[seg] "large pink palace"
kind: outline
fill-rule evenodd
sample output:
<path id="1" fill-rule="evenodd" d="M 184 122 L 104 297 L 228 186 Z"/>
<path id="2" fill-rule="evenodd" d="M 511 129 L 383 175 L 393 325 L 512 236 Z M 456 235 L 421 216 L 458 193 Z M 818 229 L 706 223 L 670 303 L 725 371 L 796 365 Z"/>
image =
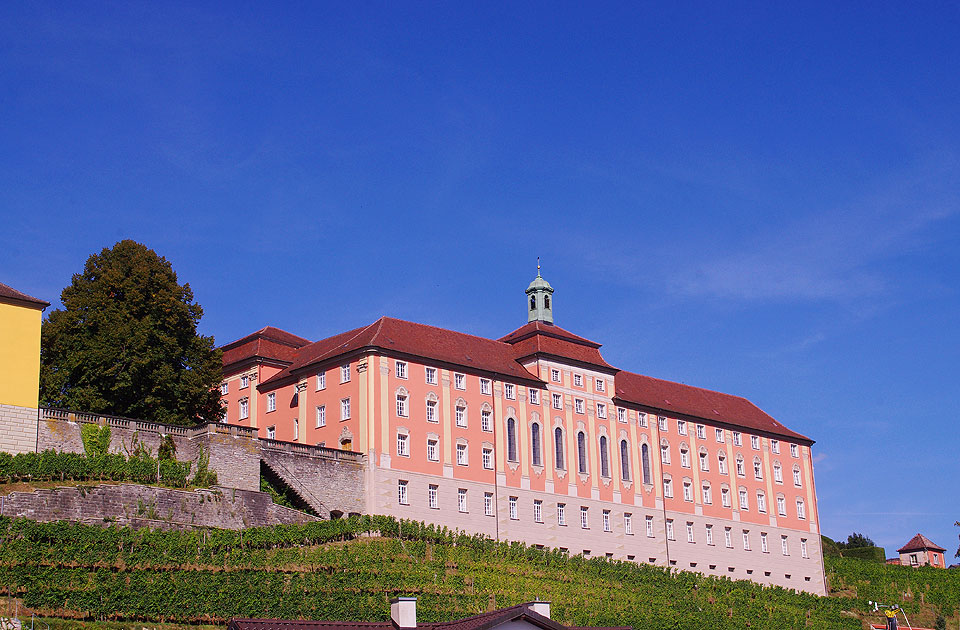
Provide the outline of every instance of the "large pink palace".
<path id="1" fill-rule="evenodd" d="M 599 352 L 600 345 L 553 325 L 553 289 L 539 274 L 527 289 L 528 323 L 497 340 L 385 317 L 370 324 L 314 343 L 270 326 L 223 346 L 224 380 L 221 389 L 229 423 L 256 427 L 264 438 L 357 451 L 366 455 L 365 512 L 421 520 L 499 539 L 555 548 L 586 556 L 643 562 L 825 594 L 825 587 L 811 449 L 814 441 L 786 427 L 743 398 L 631 373 L 607 364 Z"/>

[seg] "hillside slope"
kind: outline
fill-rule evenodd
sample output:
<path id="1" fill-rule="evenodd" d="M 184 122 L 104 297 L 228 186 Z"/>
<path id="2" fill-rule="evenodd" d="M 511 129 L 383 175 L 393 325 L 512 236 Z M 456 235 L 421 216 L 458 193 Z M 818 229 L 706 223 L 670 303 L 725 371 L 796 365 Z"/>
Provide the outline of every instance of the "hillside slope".
<path id="1" fill-rule="evenodd" d="M 40 614 L 74 618 L 221 622 L 234 616 L 361 620 L 385 620 L 388 616 L 387 599 L 397 595 L 417 595 L 421 620 L 437 621 L 479 613 L 492 605 L 504 606 L 539 598 L 554 601 L 554 617 L 570 625 L 629 625 L 635 628 L 862 628 L 859 618 L 844 610 L 866 610 L 863 598 L 822 598 L 777 588 L 766 589 L 749 582 L 733 582 L 651 566 L 566 556 L 559 553 L 453 534 L 420 524 L 377 516 L 239 531 L 165 532 L 0 519 L 0 593 L 18 595 L 22 603 Z"/>

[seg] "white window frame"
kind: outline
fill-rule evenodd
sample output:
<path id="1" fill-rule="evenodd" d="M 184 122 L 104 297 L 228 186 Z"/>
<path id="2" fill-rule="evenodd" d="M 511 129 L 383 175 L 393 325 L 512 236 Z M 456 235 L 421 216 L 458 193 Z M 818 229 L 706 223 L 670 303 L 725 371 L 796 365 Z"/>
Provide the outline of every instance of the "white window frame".
<path id="1" fill-rule="evenodd" d="M 695 543 L 694 522 L 686 522 L 686 526 L 687 542 L 690 543 Z"/>
<path id="2" fill-rule="evenodd" d="M 574 411 L 579 414 L 583 414 L 585 410 L 584 404 L 584 400 L 579 398 L 575 398 L 574 403 Z"/>
<path id="3" fill-rule="evenodd" d="M 504 397 L 508 400 L 516 400 L 516 390 L 515 385 L 508 383 L 504 383 Z"/>
<path id="4" fill-rule="evenodd" d="M 751 549 L 749 533 L 749 530 L 743 530 L 742 533 L 743 547 L 744 551 L 750 551 Z"/>
<path id="5" fill-rule="evenodd" d="M 624 516 L 624 531 L 625 535 L 633 535 L 632 520 L 632 513 L 624 513 L 623 518 Z"/>
<path id="6" fill-rule="evenodd" d="M 760 439 L 759 437 L 755 435 L 751 435 L 751 445 L 752 449 L 756 450 L 760 450 Z"/>
<path id="7" fill-rule="evenodd" d="M 682 420 L 677 420 L 677 430 L 679 435 L 683 436 L 687 436 L 687 426 L 686 421 Z"/>
<path id="8" fill-rule="evenodd" d="M 481 430 L 485 432 L 493 432 L 492 411 L 485 409 L 481 410 Z"/>
<path id="9" fill-rule="evenodd" d="M 680 452 L 680 461 L 681 467 L 686 468 L 690 468 L 691 464 L 689 454 L 689 449 L 681 447 Z"/>
<path id="10" fill-rule="evenodd" d="M 788 537 L 785 535 L 781 535 L 781 547 L 782 555 L 789 556 L 789 550 Z"/>
<path id="11" fill-rule="evenodd" d="M 406 380 L 408 377 L 408 365 L 406 361 L 395 360 L 395 372 L 397 378 Z"/>
<path id="12" fill-rule="evenodd" d="M 580 506 L 580 520 L 582 529 L 589 529 L 589 509 L 585 506 Z"/>
<path id="13" fill-rule="evenodd" d="M 510 520 L 519 520 L 518 511 L 518 497 L 514 496 L 510 496 L 508 500 L 508 511 Z"/>
<path id="14" fill-rule="evenodd" d="M 697 439 L 705 439 L 706 431 L 706 427 L 701 424 L 696 424 L 696 435 Z"/>
<path id="15" fill-rule="evenodd" d="M 267 395 L 267 413 L 276 411 L 276 394 L 272 392 Z"/>
<path id="16" fill-rule="evenodd" d="M 468 445 L 463 443 L 458 443 L 456 446 L 456 461 L 458 466 L 468 466 Z"/>
<path id="17" fill-rule="evenodd" d="M 665 498 L 673 498 L 673 493 L 672 478 L 663 478 L 663 490 Z"/>
<path id="18" fill-rule="evenodd" d="M 645 516 L 645 524 L 646 536 L 651 538 L 654 537 L 654 520 L 653 516 Z"/>
<path id="19" fill-rule="evenodd" d="M 698 453 L 700 470 L 704 472 L 709 472 L 709 455 L 707 451 L 702 451 Z"/>
<path id="20" fill-rule="evenodd" d="M 692 487 L 692 482 L 688 480 L 684 480 L 682 485 L 683 487 L 683 499 L 688 502 L 693 502 L 694 500 L 693 492 Z"/>
<path id="21" fill-rule="evenodd" d="M 732 435 L 733 435 L 733 445 L 736 446 L 742 446 L 742 436 L 741 432 L 738 431 L 734 431 Z"/>
<path id="22" fill-rule="evenodd" d="M 607 419 L 606 407 L 605 403 L 596 402 L 596 410 L 598 418 L 603 419 Z"/>
<path id="23" fill-rule="evenodd" d="M 749 511 L 749 492 L 745 489 L 741 489 L 738 491 L 739 499 L 739 505 L 741 511 Z"/>
<path id="24" fill-rule="evenodd" d="M 321 428 L 326 426 L 326 420 L 325 405 L 316 405 L 316 428 Z"/>
<path id="25" fill-rule="evenodd" d="M 807 539 L 801 538 L 800 542 L 801 546 L 801 558 L 808 558 Z"/>
<path id="26" fill-rule="evenodd" d="M 660 432 L 667 432 L 667 418 L 664 416 L 658 416 L 658 428 Z"/>
<path id="27" fill-rule="evenodd" d="M 462 513 L 468 513 L 468 498 L 467 489 L 459 488 L 458 491 L 458 511 Z"/>
<path id="28" fill-rule="evenodd" d="M 596 386 L 595 388 L 597 392 L 605 392 L 605 379 L 600 378 L 596 378 L 595 381 Z"/>
<path id="29" fill-rule="evenodd" d="M 702 503 L 708 505 L 712 505 L 712 487 L 708 482 L 704 482 L 701 487 L 702 493 Z"/>
<path id="30" fill-rule="evenodd" d="M 762 553 L 769 553 L 767 533 L 765 532 L 760 532 L 761 550 Z"/>
<path id="31" fill-rule="evenodd" d="M 561 373 L 559 369 L 555 368 L 551 368 L 550 371 L 551 377 L 551 381 L 557 383 L 561 382 Z"/>
<path id="32" fill-rule="evenodd" d="M 315 390 L 317 391 L 326 390 L 326 376 L 325 371 L 321 371 L 316 374 Z"/>
<path id="33" fill-rule="evenodd" d="M 798 466 L 793 469 L 793 476 L 794 486 L 798 488 L 802 487 L 802 483 L 801 472 Z"/>
<path id="34" fill-rule="evenodd" d="M 275 440 L 276 438 L 276 427 L 277 426 L 273 425 L 272 426 L 268 426 L 266 429 L 267 439 Z"/>
<path id="35" fill-rule="evenodd" d="M 407 403 L 408 397 L 406 394 L 398 393 L 396 396 L 396 411 L 398 417 L 407 417 L 409 416 Z"/>
<path id="36" fill-rule="evenodd" d="M 730 489 L 721 487 L 721 505 L 726 508 L 731 508 L 732 506 L 730 494 Z"/>
<path id="37" fill-rule="evenodd" d="M 542 500 L 538 499 L 534 499 L 533 504 L 533 510 L 534 522 L 539 523 L 543 523 L 542 504 Z"/>
<path id="38" fill-rule="evenodd" d="M 398 503 L 401 505 L 409 505 L 408 485 L 408 481 L 404 480 L 398 480 Z"/>
<path id="39" fill-rule="evenodd" d="M 341 384 L 345 383 L 350 382 L 351 378 L 351 366 L 350 362 L 345 364 L 341 365 L 340 372 L 340 379 Z"/>
<path id="40" fill-rule="evenodd" d="M 778 513 L 779 516 L 786 516 L 786 504 L 784 496 L 777 496 L 776 498 Z"/>
<path id="41" fill-rule="evenodd" d="M 675 540 L 674 521 L 673 519 L 666 519 L 665 522 L 666 536 L 668 540 Z"/>
<path id="42" fill-rule="evenodd" d="M 783 482 L 782 470 L 782 466 L 778 462 L 773 465 L 773 471 L 774 479 L 775 483 L 782 484 Z"/>
<path id="43" fill-rule="evenodd" d="M 566 526 L 565 511 L 566 503 L 557 503 L 557 520 L 559 526 Z"/>
<path id="44" fill-rule="evenodd" d="M 491 470 L 494 468 L 493 463 L 493 449 L 489 447 L 483 447 L 482 450 L 482 465 L 483 469 L 487 470 Z"/>
<path id="45" fill-rule="evenodd" d="M 427 460 L 433 462 L 439 461 L 439 440 L 435 438 L 428 438 L 427 443 Z"/>
<path id="46" fill-rule="evenodd" d="M 716 428 L 715 431 L 715 439 L 717 443 L 724 443 L 725 440 L 724 435 L 724 430 L 720 428 Z"/>
<path id="47" fill-rule="evenodd" d="M 552 402 L 553 408 L 558 410 L 562 409 L 562 394 L 558 393 L 552 393 Z"/>
<path id="48" fill-rule="evenodd" d="M 220 387 L 221 395 L 227 395 L 229 392 L 229 383 L 227 382 L 223 382 Z"/>
<path id="49" fill-rule="evenodd" d="M 493 493 L 489 492 L 484 492 L 484 512 L 485 516 L 494 516 L 493 501 Z"/>
<path id="50" fill-rule="evenodd" d="M 611 532 L 612 530 L 610 516 L 610 510 L 605 508 L 602 512 L 602 523 L 604 532 Z"/>
<path id="51" fill-rule="evenodd" d="M 351 415 L 351 401 L 350 397 L 346 397 L 341 399 L 341 421 L 350 419 Z"/>
<path id="52" fill-rule="evenodd" d="M 726 456 L 722 452 L 718 454 L 718 470 L 721 475 L 728 475 L 728 468 L 726 462 Z"/>
<path id="53" fill-rule="evenodd" d="M 647 428 L 647 414 L 640 412 L 638 412 L 637 417 L 637 423 L 639 427 L 643 428 Z"/>
<path id="54" fill-rule="evenodd" d="M 457 427 L 462 428 L 467 428 L 467 408 L 465 404 L 459 404 L 455 406 L 455 423 Z"/>
<path id="55" fill-rule="evenodd" d="M 244 398 L 239 401 L 239 419 L 244 420 L 249 418 L 249 399 Z"/>
<path id="56" fill-rule="evenodd" d="M 805 520 L 806 518 L 805 504 L 803 498 L 796 498 L 797 517 L 801 520 Z"/>
<path id="57" fill-rule="evenodd" d="M 539 405 L 539 391 L 534 388 L 529 388 L 528 393 L 529 403 L 532 405 Z"/>
<path id="58" fill-rule="evenodd" d="M 480 378 L 480 391 L 482 395 L 490 395 L 492 391 L 492 384 L 490 379 L 484 378 Z"/>
<path id="59" fill-rule="evenodd" d="M 430 484 L 428 487 L 428 508 L 433 509 L 439 509 L 438 499 L 437 492 L 439 487 L 435 484 Z"/>
<path id="60" fill-rule="evenodd" d="M 775 454 L 780 454 L 779 440 L 771 439 L 770 441 L 770 445 L 771 451 Z"/>
<path id="61" fill-rule="evenodd" d="M 425 367 L 425 383 L 431 385 L 438 385 L 438 369 L 434 367 L 429 367 Z"/>
<path id="62" fill-rule="evenodd" d="M 724 527 L 724 535 L 725 547 L 729 548 L 733 548 L 732 541 L 732 531 L 730 527 Z"/>
<path id="63" fill-rule="evenodd" d="M 397 432 L 397 455 L 403 457 L 409 457 L 410 455 L 409 442 L 410 438 L 408 433 L 401 433 Z"/>
<path id="64" fill-rule="evenodd" d="M 627 423 L 628 421 L 627 413 L 626 409 L 617 406 L 617 421 L 620 423 Z"/>
<path id="65" fill-rule="evenodd" d="M 766 510 L 765 494 L 762 490 L 758 490 L 756 495 L 757 503 L 757 511 L 761 513 L 766 513 L 767 509 Z"/>
<path id="66" fill-rule="evenodd" d="M 240 389 L 244 389 L 248 387 L 249 387 L 249 376 L 247 375 L 242 375 L 240 378 Z"/>
<path id="67" fill-rule="evenodd" d="M 790 448 L 791 456 L 795 458 L 799 458 L 799 448 L 797 444 L 793 443 L 791 445 L 790 443 Z"/>
<path id="68" fill-rule="evenodd" d="M 466 375 L 462 373 L 454 373 L 454 388 L 462 391 L 466 390 Z"/>

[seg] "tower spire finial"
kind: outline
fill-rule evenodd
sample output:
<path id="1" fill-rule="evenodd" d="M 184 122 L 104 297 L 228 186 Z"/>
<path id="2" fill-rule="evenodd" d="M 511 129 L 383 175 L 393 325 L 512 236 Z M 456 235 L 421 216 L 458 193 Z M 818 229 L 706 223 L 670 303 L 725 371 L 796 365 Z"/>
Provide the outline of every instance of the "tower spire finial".
<path id="1" fill-rule="evenodd" d="M 539 278 L 541 275 L 541 269 L 540 260 L 540 256 L 537 256 L 537 274 Z"/>
<path id="2" fill-rule="evenodd" d="M 541 273 L 540 257 L 538 255 L 537 260 L 537 276 L 530 284 L 526 290 L 528 298 L 528 322 L 541 321 L 547 324 L 553 324 L 552 301 L 551 297 L 554 291 L 550 284 L 542 278 Z"/>

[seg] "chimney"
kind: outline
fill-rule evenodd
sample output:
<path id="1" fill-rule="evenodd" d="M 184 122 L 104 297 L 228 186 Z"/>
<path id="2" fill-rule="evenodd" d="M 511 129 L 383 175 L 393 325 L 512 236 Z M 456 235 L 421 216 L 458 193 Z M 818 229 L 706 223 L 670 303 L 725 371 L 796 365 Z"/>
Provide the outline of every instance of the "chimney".
<path id="1" fill-rule="evenodd" d="M 533 612 L 543 617 L 550 618 L 550 601 L 540 601 L 538 598 L 537 600 L 528 604 L 528 609 Z"/>
<path id="2" fill-rule="evenodd" d="M 391 600 L 391 619 L 394 626 L 400 629 L 409 629 L 416 628 L 417 624 L 416 615 L 416 597 L 399 597 Z"/>

